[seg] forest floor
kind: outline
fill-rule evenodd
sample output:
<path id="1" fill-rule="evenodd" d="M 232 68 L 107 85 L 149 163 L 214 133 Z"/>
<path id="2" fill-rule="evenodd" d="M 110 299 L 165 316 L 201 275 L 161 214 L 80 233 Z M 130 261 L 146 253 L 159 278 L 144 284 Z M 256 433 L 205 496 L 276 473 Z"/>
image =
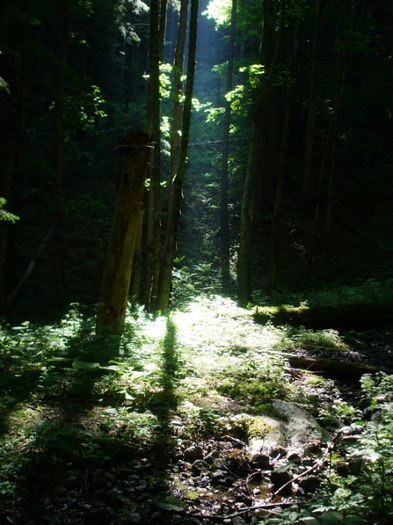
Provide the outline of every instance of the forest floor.
<path id="1" fill-rule="evenodd" d="M 251 310 L 241 309 L 232 299 L 217 296 L 198 298 L 167 316 L 153 317 L 136 310 L 129 315 L 123 339 L 104 340 L 93 337 L 93 319 L 87 319 L 75 305 L 59 324 L 37 327 L 28 323 L 3 329 L 0 377 L 0 523 L 32 525 L 83 524 L 182 524 L 231 523 L 236 525 L 270 523 L 354 524 L 391 522 L 393 490 L 391 448 L 393 441 L 393 398 L 393 375 L 364 376 L 361 382 L 347 382 L 290 366 L 288 357 L 296 355 L 340 361 L 363 362 L 392 369 L 392 328 L 354 331 L 316 330 L 254 323 Z M 289 427 L 294 412 L 308 419 L 302 435 L 292 428 L 292 435 L 283 435 L 281 429 Z"/>

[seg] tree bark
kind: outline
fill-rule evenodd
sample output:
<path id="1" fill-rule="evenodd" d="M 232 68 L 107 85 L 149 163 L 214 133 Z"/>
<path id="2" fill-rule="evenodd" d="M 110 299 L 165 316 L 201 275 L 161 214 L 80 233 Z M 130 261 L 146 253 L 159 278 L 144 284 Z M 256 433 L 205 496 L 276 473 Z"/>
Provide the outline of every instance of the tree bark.
<path id="1" fill-rule="evenodd" d="M 180 218 L 182 195 L 182 189 L 186 166 L 186 158 L 188 146 L 190 121 L 191 117 L 192 98 L 195 68 L 198 13 L 198 0 L 191 0 L 191 6 L 188 59 L 187 76 L 185 98 L 183 113 L 181 141 L 179 162 L 176 175 L 173 182 L 173 202 L 171 212 L 168 216 L 168 222 L 163 264 L 160 282 L 160 291 L 158 301 L 158 309 L 165 310 L 168 308 L 172 277 L 173 266 L 176 248 L 178 229 Z"/>
<path id="2" fill-rule="evenodd" d="M 96 333 L 100 335 L 119 335 L 123 332 L 134 252 L 143 210 L 142 203 L 145 180 L 151 148 L 150 139 L 145 133 L 130 134 L 121 140 L 119 146 L 121 156 L 118 188 L 103 278 L 101 294 L 99 302 L 96 326 Z"/>
<path id="3" fill-rule="evenodd" d="M 275 97 L 274 88 L 270 84 L 270 79 L 275 61 L 278 57 L 281 34 L 275 35 L 275 18 L 272 0 L 263 0 L 264 15 L 261 48 L 261 63 L 265 68 L 265 74 L 258 92 L 252 119 L 249 150 L 241 208 L 241 225 L 237 275 L 238 301 L 245 306 L 249 298 L 251 286 L 250 264 L 251 248 L 253 243 L 255 219 L 257 211 L 265 207 L 265 212 L 267 207 L 272 190 L 272 179 L 274 172 L 274 153 L 275 137 L 274 128 L 277 124 L 275 114 L 277 107 L 277 101 Z"/>
<path id="4" fill-rule="evenodd" d="M 231 106 L 230 101 L 226 100 L 225 105 L 224 127 L 223 148 L 223 153 L 221 175 L 220 213 L 220 240 L 221 260 L 222 284 L 224 292 L 228 291 L 230 280 L 230 273 L 229 269 L 230 253 L 229 225 L 228 214 L 228 170 L 229 148 L 229 139 L 231 112 Z M 234 52 L 236 25 L 236 20 L 237 0 L 232 0 L 231 25 L 230 32 L 229 53 L 226 83 L 226 95 L 232 90 L 232 83 L 234 56 Z"/>
<path id="5" fill-rule="evenodd" d="M 183 89 L 182 88 L 182 81 L 185 43 L 187 27 L 188 5 L 188 0 L 182 0 L 180 10 L 177 40 L 175 52 L 173 72 L 173 105 L 171 129 L 170 142 L 170 173 L 169 188 L 168 207 L 166 233 L 164 247 L 168 244 L 169 233 L 172 227 L 171 222 L 173 218 L 174 198 L 174 183 L 178 169 L 180 153 L 180 134 L 182 123 L 182 105 L 181 101 Z"/>
<path id="6" fill-rule="evenodd" d="M 152 0 L 150 10 L 150 39 L 149 48 L 150 54 L 149 67 L 150 71 L 148 109 L 147 125 L 146 129 L 148 135 L 152 137 L 156 144 L 153 161 L 150 167 L 150 187 L 148 191 L 147 208 L 145 214 L 146 228 L 144 271 L 144 276 L 143 280 L 144 286 L 142 301 L 149 310 L 150 305 L 152 285 L 153 271 L 156 249 L 155 245 L 159 242 L 156 238 L 157 220 L 159 224 L 160 210 L 160 98 L 159 68 L 161 51 L 160 48 L 160 0 Z"/>

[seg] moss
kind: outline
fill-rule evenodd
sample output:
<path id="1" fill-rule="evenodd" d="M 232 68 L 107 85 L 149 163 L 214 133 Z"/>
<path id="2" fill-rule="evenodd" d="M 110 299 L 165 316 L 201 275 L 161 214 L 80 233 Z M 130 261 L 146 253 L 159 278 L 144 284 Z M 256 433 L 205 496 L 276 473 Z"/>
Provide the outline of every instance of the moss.
<path id="1" fill-rule="evenodd" d="M 280 413 L 273 405 L 269 403 L 264 403 L 266 404 L 259 405 L 258 408 L 260 412 L 264 415 L 279 419 L 282 417 Z"/>
<path id="2" fill-rule="evenodd" d="M 256 416 L 249 419 L 247 426 L 248 436 L 250 439 L 255 438 L 265 438 L 267 435 L 280 431 L 280 422 L 270 417 L 266 416 Z"/>
<path id="3" fill-rule="evenodd" d="M 264 324 L 270 321 L 275 325 L 280 325 L 289 324 L 295 326 L 303 326 L 307 328 L 354 328 L 368 326 L 377 326 L 384 325 L 393 321 L 393 310 L 392 305 L 377 305 L 362 303 L 346 303 L 341 304 L 306 306 L 303 305 L 298 307 L 284 305 L 276 306 L 256 307 L 253 316 L 255 321 L 259 323 Z"/>

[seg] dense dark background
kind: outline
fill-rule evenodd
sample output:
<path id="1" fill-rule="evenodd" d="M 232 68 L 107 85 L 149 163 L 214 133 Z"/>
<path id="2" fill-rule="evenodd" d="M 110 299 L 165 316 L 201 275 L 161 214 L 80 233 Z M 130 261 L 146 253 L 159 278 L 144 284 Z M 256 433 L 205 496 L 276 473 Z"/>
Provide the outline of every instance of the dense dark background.
<path id="1" fill-rule="evenodd" d="M 118 137 L 128 130 L 144 130 L 146 120 L 149 17 L 148 6 L 139 1 L 108 0 L 65 2 L 19 0 L 3 2 L 0 10 L 1 90 L 0 156 L 2 175 L 0 195 L 8 200 L 5 208 L 21 218 L 14 224 L 2 221 L 1 267 L 2 276 L 1 297 L 3 315 L 12 318 L 28 316 L 48 318 L 57 316 L 70 301 L 92 305 L 97 301 L 113 207 L 118 158 L 116 148 Z M 277 179 L 271 179 L 269 200 L 262 183 L 254 192 L 255 212 L 249 262 L 250 292 L 302 291 L 329 286 L 359 283 L 371 279 L 382 282 L 392 278 L 393 196 L 393 129 L 392 6 L 390 0 L 344 1 L 344 37 L 338 38 L 340 1 L 328 0 L 322 15 L 318 63 L 312 187 L 316 189 L 332 114 L 337 83 L 337 60 L 345 49 L 346 73 L 338 118 L 334 172 L 333 216 L 330 234 L 324 235 L 324 204 L 328 188 L 322 184 L 318 198 L 313 191 L 304 199 L 300 190 L 304 164 L 313 32 L 318 2 L 272 2 L 278 20 L 279 10 L 286 6 L 288 43 L 297 29 L 298 49 L 295 64 L 290 66 L 290 52 L 281 54 L 279 71 L 290 70 L 273 89 L 282 94 L 291 83 L 291 115 L 279 218 L 274 247 L 280 253 L 275 262 L 277 276 L 272 287 L 272 212 Z M 224 97 L 229 25 L 216 26 L 214 21 L 200 14 L 194 103 L 176 276 L 192 271 L 206 282 L 219 272 L 219 225 L 220 171 Z M 228 197 L 232 276 L 234 280 L 241 228 L 241 204 L 249 151 L 251 122 L 257 111 L 261 82 L 242 68 L 258 63 L 263 13 L 256 0 L 242 0 L 238 6 L 233 86 L 242 86 L 233 100 L 229 166 L 229 193 Z M 175 4 L 169 8 L 164 62 L 172 63 L 176 37 L 177 15 Z M 55 105 L 63 107 L 64 163 L 59 177 L 58 140 Z M 277 118 L 261 124 L 268 133 L 281 132 L 282 113 Z M 162 109 L 164 127 L 169 118 L 171 103 L 163 94 Z M 163 148 L 163 203 L 169 161 Z M 317 201 L 322 201 L 311 249 L 310 242 Z M 201 1 L 200 12 L 206 9 L 208 1 Z M 276 99 L 281 112 L 283 98 Z M 356 27 L 352 21 L 356 10 Z M 167 72 L 168 90 L 171 77 Z"/>

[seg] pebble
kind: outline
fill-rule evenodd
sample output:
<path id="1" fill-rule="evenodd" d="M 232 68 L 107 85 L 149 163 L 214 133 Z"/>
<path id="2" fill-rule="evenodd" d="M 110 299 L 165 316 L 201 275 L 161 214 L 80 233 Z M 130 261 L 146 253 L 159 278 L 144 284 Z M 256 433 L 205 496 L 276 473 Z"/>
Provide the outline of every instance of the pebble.
<path id="1" fill-rule="evenodd" d="M 253 457 L 252 461 L 255 466 L 263 470 L 266 470 L 270 468 L 270 458 L 268 455 L 264 454 L 257 454 Z"/>
<path id="2" fill-rule="evenodd" d="M 272 471 L 271 476 L 271 481 L 275 490 L 277 490 L 292 479 L 290 474 L 286 471 L 282 472 L 278 471 Z M 280 493 L 280 494 L 284 495 L 288 495 L 292 493 L 292 488 L 290 483 L 289 485 L 284 488 Z"/>
<path id="3" fill-rule="evenodd" d="M 185 461 L 193 463 L 196 460 L 202 460 L 203 458 L 203 449 L 199 446 L 189 446 L 184 452 L 184 457 Z"/>
<path id="4" fill-rule="evenodd" d="M 192 471 L 193 475 L 199 475 L 203 470 L 207 470 L 209 467 L 208 463 L 202 460 L 196 460 L 192 465 Z"/>

